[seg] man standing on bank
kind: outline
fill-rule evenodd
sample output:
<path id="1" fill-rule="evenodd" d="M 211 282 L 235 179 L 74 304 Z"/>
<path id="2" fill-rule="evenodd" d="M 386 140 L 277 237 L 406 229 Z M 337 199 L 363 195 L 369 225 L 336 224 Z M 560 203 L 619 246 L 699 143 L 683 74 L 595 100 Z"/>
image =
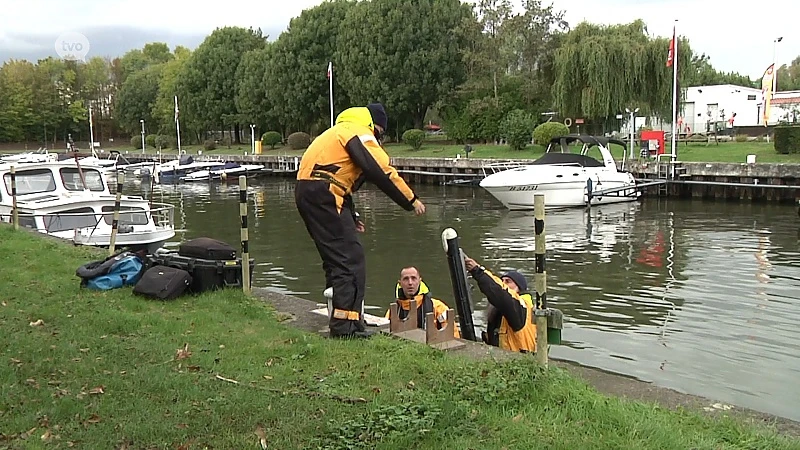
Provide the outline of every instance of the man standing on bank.
<path id="1" fill-rule="evenodd" d="M 369 337 L 373 333 L 366 330 L 362 314 L 366 279 L 365 254 L 356 232 L 364 230 L 363 223 L 356 218 L 352 195 L 366 181 L 370 181 L 401 207 L 418 215 L 425 213 L 425 206 L 389 163 L 390 159 L 380 144 L 388 122 L 384 107 L 379 103 L 372 103 L 365 107 L 353 107 L 345 110 L 337 117 L 335 125 L 318 136 L 303 154 L 298 171 L 295 197 L 297 208 L 320 255 L 326 279 L 326 288 L 333 288 L 333 310 L 329 325 L 330 337 Z"/>

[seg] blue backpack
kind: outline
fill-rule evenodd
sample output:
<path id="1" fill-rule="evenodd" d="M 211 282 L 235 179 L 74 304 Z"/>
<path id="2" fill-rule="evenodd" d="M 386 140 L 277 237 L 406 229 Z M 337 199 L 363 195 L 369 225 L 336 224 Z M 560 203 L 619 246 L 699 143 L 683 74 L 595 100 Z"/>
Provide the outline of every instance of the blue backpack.
<path id="1" fill-rule="evenodd" d="M 141 277 L 144 265 L 142 259 L 136 254 L 129 252 L 123 252 L 100 261 L 94 261 L 86 264 L 77 269 L 76 275 L 81 278 L 81 286 L 91 289 L 98 290 L 108 290 L 130 285 L 135 285 Z"/>

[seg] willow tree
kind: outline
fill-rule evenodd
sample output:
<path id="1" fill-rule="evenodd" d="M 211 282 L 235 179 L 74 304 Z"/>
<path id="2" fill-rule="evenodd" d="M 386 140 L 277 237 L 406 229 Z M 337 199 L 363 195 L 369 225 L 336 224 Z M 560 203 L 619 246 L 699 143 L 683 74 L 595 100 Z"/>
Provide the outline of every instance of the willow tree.
<path id="1" fill-rule="evenodd" d="M 596 123 L 624 112 L 625 108 L 638 107 L 644 113 L 663 118 L 671 118 L 673 69 L 666 65 L 669 49 L 669 38 L 651 38 L 643 21 L 638 20 L 630 24 L 610 26 L 581 23 L 566 35 L 555 57 L 555 82 L 553 88 L 554 104 L 561 115 L 567 117 L 582 117 Z M 692 52 L 686 39 L 680 39 L 678 46 L 679 83 L 690 71 Z"/>

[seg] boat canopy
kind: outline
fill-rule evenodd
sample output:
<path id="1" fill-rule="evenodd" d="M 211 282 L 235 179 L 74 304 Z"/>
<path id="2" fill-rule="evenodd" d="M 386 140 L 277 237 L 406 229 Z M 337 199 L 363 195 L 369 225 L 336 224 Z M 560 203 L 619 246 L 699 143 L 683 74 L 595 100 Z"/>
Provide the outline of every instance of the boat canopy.
<path id="1" fill-rule="evenodd" d="M 548 149 L 558 146 L 560 147 L 562 152 L 566 152 L 567 146 L 577 141 L 581 142 L 589 147 L 596 145 L 606 147 L 604 148 L 609 148 L 609 144 L 616 144 L 627 148 L 627 144 L 625 142 L 618 139 L 601 136 L 586 135 L 570 134 L 571 135 L 558 136 L 551 139 L 548 145 Z"/>
<path id="2" fill-rule="evenodd" d="M 582 167 L 604 167 L 604 163 L 588 156 L 574 153 L 566 153 L 548 152 L 530 164 L 561 165 L 578 165 Z"/>

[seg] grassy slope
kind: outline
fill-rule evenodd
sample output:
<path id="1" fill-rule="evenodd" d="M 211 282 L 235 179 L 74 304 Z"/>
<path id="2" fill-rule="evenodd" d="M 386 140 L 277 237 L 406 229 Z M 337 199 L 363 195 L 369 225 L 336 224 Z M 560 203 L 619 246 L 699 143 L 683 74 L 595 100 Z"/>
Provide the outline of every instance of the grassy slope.
<path id="1" fill-rule="evenodd" d="M 712 419 L 690 412 L 672 412 L 652 405 L 605 397 L 557 368 L 545 373 L 530 360 L 479 363 L 382 336 L 366 342 L 331 341 L 290 328 L 264 304 L 232 290 L 160 303 L 133 296 L 129 289 L 101 292 L 81 290 L 73 271 L 80 265 L 99 256 L 87 248 L 74 248 L 0 225 L 0 330 L 0 447 L 21 448 L 173 448 L 257 448 L 261 429 L 269 448 L 396 448 L 488 449 L 493 448 L 620 449 L 711 448 L 800 449 L 800 444 L 728 419 Z M 190 355 L 176 352 L 187 344 Z"/>
<path id="2" fill-rule="evenodd" d="M 800 153 L 785 155 L 777 154 L 772 143 L 758 142 L 721 142 L 717 145 L 701 143 L 679 144 L 678 149 L 679 160 L 689 162 L 726 162 L 745 163 L 747 155 L 755 153 L 758 162 L 785 163 L 800 163 Z M 452 158 L 459 154 L 465 158 L 464 145 L 445 145 L 434 141 L 425 143 L 418 151 L 404 144 L 388 144 L 385 149 L 392 157 L 443 157 Z M 470 154 L 470 158 L 487 158 L 516 159 L 537 158 L 543 154 L 544 148 L 540 146 L 530 146 L 522 151 L 514 151 L 503 145 L 485 145 L 475 144 Z M 250 146 L 221 147 L 212 151 L 203 151 L 203 155 L 242 155 L 245 151 L 250 152 Z M 292 150 L 287 147 L 280 147 L 273 150 L 264 147 L 263 155 L 279 155 L 302 156 L 303 150 Z M 183 146 L 182 149 L 193 155 L 202 150 L 202 146 Z M 121 147 L 115 150 L 135 154 L 141 153 L 140 149 Z M 622 156 L 622 150 L 617 146 L 611 146 L 614 156 L 618 161 Z M 176 154 L 176 149 L 166 149 L 165 154 Z"/>

